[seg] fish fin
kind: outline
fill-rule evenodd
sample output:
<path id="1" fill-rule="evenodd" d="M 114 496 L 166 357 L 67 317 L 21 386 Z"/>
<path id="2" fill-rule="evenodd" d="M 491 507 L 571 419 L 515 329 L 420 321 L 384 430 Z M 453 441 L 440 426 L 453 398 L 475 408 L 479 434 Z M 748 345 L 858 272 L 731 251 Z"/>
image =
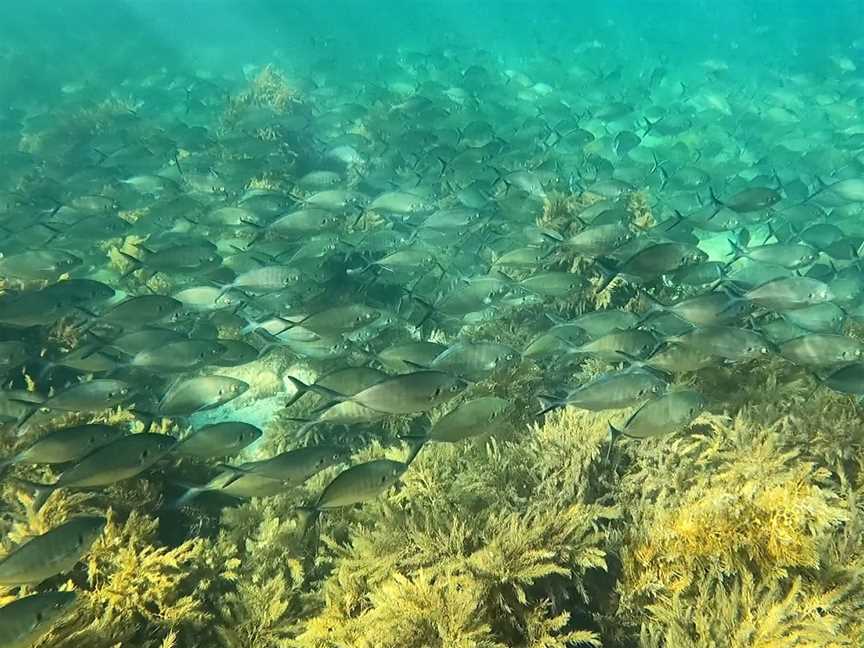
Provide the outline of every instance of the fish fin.
<path id="1" fill-rule="evenodd" d="M 542 228 L 540 231 L 541 236 L 547 240 L 556 243 L 560 243 L 564 241 L 564 238 L 561 234 L 550 229 Z"/>
<path id="2" fill-rule="evenodd" d="M 314 422 L 314 419 L 305 418 L 301 417 L 289 417 L 285 416 L 287 417 L 283 417 L 284 419 L 292 422 L 309 423 Z"/>
<path id="3" fill-rule="evenodd" d="M 402 362 L 407 365 L 415 369 L 423 371 L 428 371 L 430 368 L 430 366 L 417 363 L 403 358 Z"/>
<path id="4" fill-rule="evenodd" d="M 568 323 L 567 320 L 561 317 L 556 314 L 549 312 L 544 313 L 545 317 L 554 323 L 553 324 L 559 325 Z"/>

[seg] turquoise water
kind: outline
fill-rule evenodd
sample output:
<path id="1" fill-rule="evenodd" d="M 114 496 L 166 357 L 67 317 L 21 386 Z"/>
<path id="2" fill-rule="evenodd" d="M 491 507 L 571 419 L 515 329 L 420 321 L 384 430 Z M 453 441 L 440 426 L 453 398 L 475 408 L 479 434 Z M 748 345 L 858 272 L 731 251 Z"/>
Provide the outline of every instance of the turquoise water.
<path id="1" fill-rule="evenodd" d="M 0 26 L 0 648 L 405 648 L 793 646 L 860 646 L 864 536 L 857 521 L 864 481 L 860 412 L 864 389 L 864 121 L 864 4 L 859 2 L 557 1 L 72 1 L 6 5 Z"/>

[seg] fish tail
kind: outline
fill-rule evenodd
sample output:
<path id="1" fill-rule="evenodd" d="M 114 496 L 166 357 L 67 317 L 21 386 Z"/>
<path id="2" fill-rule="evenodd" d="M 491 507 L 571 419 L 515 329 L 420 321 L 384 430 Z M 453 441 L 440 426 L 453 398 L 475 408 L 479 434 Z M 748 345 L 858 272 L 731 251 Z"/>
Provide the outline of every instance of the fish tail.
<path id="1" fill-rule="evenodd" d="M 605 462 L 608 463 L 610 462 L 612 450 L 615 443 L 618 438 L 623 435 L 622 431 L 613 426 L 611 422 L 608 423 L 609 431 L 609 438 L 607 450 L 605 457 Z"/>
<path id="2" fill-rule="evenodd" d="M 315 527 L 320 515 L 321 510 L 314 506 L 309 506 L 305 507 L 297 507 L 296 510 L 298 517 L 298 527 L 302 538 L 306 538 L 311 529 Z"/>
<path id="3" fill-rule="evenodd" d="M 538 400 L 540 401 L 541 409 L 534 416 L 538 418 L 546 414 L 551 411 L 565 406 L 566 402 L 552 396 L 538 395 Z"/>
<path id="4" fill-rule="evenodd" d="M 665 168 L 661 165 L 664 164 L 658 160 L 655 154 L 655 167 L 659 171 L 661 178 L 660 191 L 664 190 L 669 181 L 669 175 Z"/>
<path id="5" fill-rule="evenodd" d="M 31 406 L 26 413 L 21 416 L 16 422 L 16 427 L 19 432 L 19 434 L 23 432 L 22 428 L 27 421 L 35 414 L 38 409 L 38 405 L 31 403 L 27 403 Z M 15 402 L 26 403 L 26 401 L 17 401 Z M 13 401 L 16 399 L 8 399 Z"/>
<path id="6" fill-rule="evenodd" d="M 733 256 L 733 258 L 730 262 L 730 264 L 747 255 L 747 251 L 739 245 L 739 244 L 734 238 L 730 237 L 727 240 L 731 247 L 731 251 L 728 256 Z"/>
<path id="7" fill-rule="evenodd" d="M 511 183 L 506 180 L 505 175 L 499 168 L 491 167 L 497 176 L 494 182 L 495 185 L 500 182 L 505 185 L 505 197 L 509 192 L 511 187 Z"/>
<path id="8" fill-rule="evenodd" d="M 202 493 L 209 489 L 205 488 L 207 487 L 186 485 L 186 489 L 184 493 L 166 505 L 166 508 L 170 510 L 176 510 L 190 505 L 190 503 Z"/>
<path id="9" fill-rule="evenodd" d="M 293 417 L 284 417 L 286 420 L 303 424 L 297 429 L 295 434 L 297 438 L 305 438 L 309 431 L 310 430 L 318 425 L 319 421 L 316 419 Z"/>
<path id="10" fill-rule="evenodd" d="M 637 326 L 642 324 L 656 314 L 668 310 L 668 306 L 648 293 L 648 292 L 640 288 L 639 290 L 647 306 L 647 310 L 641 317 L 637 324 Z"/>
<path id="11" fill-rule="evenodd" d="M 310 386 L 298 379 L 290 375 L 286 375 L 287 379 L 295 389 L 294 393 L 283 406 L 287 408 L 295 403 L 310 390 Z"/>
<path id="12" fill-rule="evenodd" d="M 712 201 L 719 208 L 725 206 L 723 202 L 718 198 L 712 186 L 709 183 L 709 194 Z"/>
<path id="13" fill-rule="evenodd" d="M 424 435 L 411 436 L 407 435 L 400 438 L 408 441 L 409 447 L 409 453 L 404 463 L 407 465 L 411 464 L 425 446 L 428 439 L 428 437 Z"/>
<path id="14" fill-rule="evenodd" d="M 34 493 L 33 507 L 37 513 L 43 506 L 52 493 L 57 489 L 56 485 L 50 484 L 43 484 L 22 479 L 16 478 L 13 481 L 18 485 L 30 490 Z"/>
<path id="15" fill-rule="evenodd" d="M 609 285 L 618 275 L 617 269 L 610 268 L 608 267 L 598 260 L 595 260 L 595 265 L 603 278 L 603 280 L 596 290 L 596 293 L 602 293 Z"/>
<path id="16" fill-rule="evenodd" d="M 14 456 L 7 459 L 0 461 L 0 479 L 4 475 L 9 468 L 16 462 L 16 457 Z"/>

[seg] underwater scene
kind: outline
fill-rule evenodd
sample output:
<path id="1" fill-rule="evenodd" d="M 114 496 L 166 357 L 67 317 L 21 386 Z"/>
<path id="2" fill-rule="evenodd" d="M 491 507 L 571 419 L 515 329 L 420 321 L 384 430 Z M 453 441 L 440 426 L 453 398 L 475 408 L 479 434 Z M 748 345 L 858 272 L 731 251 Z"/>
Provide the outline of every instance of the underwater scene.
<path id="1" fill-rule="evenodd" d="M 461 0 L 187 0 L 68 0 L 5 4 L 0 31 L 0 648 L 851 648 L 864 646 L 864 216 L 864 6 L 860 2 L 663 0 L 588 2 Z"/>

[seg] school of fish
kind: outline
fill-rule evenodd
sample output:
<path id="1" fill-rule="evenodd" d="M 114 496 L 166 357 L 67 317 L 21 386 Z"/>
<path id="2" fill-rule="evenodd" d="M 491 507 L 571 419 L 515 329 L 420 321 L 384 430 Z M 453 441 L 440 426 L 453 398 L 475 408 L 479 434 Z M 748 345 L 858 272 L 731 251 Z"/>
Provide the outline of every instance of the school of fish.
<path id="1" fill-rule="evenodd" d="M 802 368 L 818 388 L 864 397 L 864 343 L 848 329 L 864 317 L 864 226 L 864 128 L 856 120 L 857 84 L 841 74 L 831 80 L 766 70 L 759 84 L 742 88 L 721 61 L 707 61 L 683 78 L 656 60 L 625 65 L 595 43 L 583 44 L 592 66 L 527 59 L 521 69 L 505 67 L 487 53 L 465 49 L 402 53 L 352 75 L 276 77 L 268 68 L 249 67 L 232 79 L 166 71 L 125 80 L 129 103 L 83 128 L 74 124 L 108 97 L 111 88 L 69 86 L 48 106 L 12 99 L 0 117 L 0 404 L 3 478 L 35 493 L 37 507 L 58 490 L 98 489 L 191 459 L 208 468 L 209 481 L 185 485 L 167 507 L 196 507 L 206 493 L 237 499 L 278 495 L 330 467 L 340 469 L 315 500 L 296 504 L 309 525 L 328 511 L 369 501 L 397 484 L 426 443 L 458 443 L 564 406 L 599 411 L 636 408 L 624 422 L 610 422 L 610 442 L 623 435 L 637 440 L 682 431 L 706 408 L 722 411 L 725 394 L 703 394 L 685 385 L 692 372 L 779 357 Z M 254 386 L 219 371 L 265 361 L 272 354 L 288 355 L 315 372 L 313 380 L 285 374 L 281 415 L 294 420 L 294 448 L 267 458 L 241 456 L 267 432 L 233 416 L 232 404 Z M 77 517 L 11 550 L 0 562 L 0 586 L 32 588 L 74 568 L 105 528 L 105 517 Z M 0 608 L 0 646 L 27 648 L 73 607 L 74 593 L 42 590 Z M 473 386 L 532 366 L 541 377 L 532 392 L 471 396 Z M 376 437 L 409 446 L 404 459 L 350 463 L 359 444 Z M 128 408 L 144 431 L 103 423 L 51 424 L 69 414 L 83 415 Z M 291 88 L 286 100 L 243 92 L 263 74 Z M 37 483 L 15 477 L 22 465 L 50 466 L 53 480 Z M 481 333 L 509 320 L 519 327 L 518 343 Z M 383 423 L 408 419 L 410 430 L 394 440 L 378 433 Z M 163 434 L 154 422 L 171 419 L 181 434 Z M 219 420 L 194 425 L 201 412 L 221 412 Z M 583 381 L 580 372 L 588 361 L 601 369 Z M 317 408 L 296 410 L 315 395 Z"/>

